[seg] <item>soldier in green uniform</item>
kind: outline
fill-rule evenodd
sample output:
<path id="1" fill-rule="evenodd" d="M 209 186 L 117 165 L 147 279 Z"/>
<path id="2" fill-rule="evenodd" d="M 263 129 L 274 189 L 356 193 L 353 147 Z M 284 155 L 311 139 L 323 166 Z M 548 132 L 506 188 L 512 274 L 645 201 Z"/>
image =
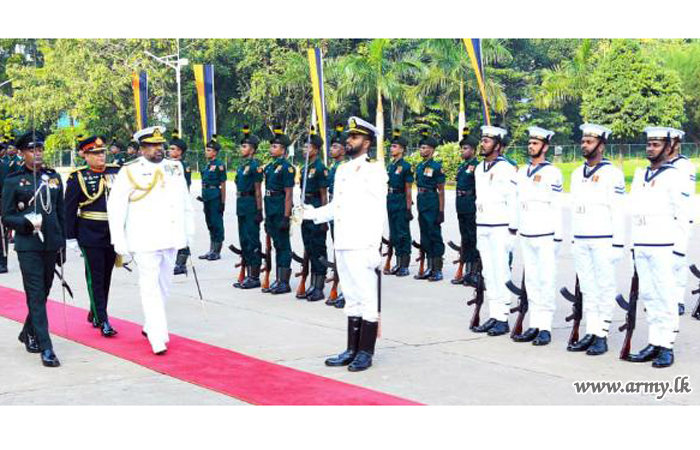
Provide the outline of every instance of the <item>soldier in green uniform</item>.
<path id="1" fill-rule="evenodd" d="M 7 263 L 7 257 L 9 242 L 5 229 L 1 222 L 1 214 L 0 216 L 0 274 L 6 273 L 8 272 Z M 7 144 L 4 137 L 2 137 L 0 143 L 0 206 L 2 203 L 2 196 L 1 194 L 4 181 L 8 174 L 9 170 L 9 163 L 6 158 Z"/>
<path id="2" fill-rule="evenodd" d="M 200 259 L 212 261 L 221 259 L 220 254 L 224 238 L 224 232 L 223 215 L 225 210 L 227 173 L 224 164 L 217 158 L 221 147 L 215 134 L 206 146 L 205 155 L 208 160 L 201 172 L 202 188 L 202 196 L 197 198 L 204 203 L 204 211 L 206 223 L 210 236 L 210 251 L 198 257 Z"/>
<path id="3" fill-rule="evenodd" d="M 136 141 L 131 141 L 128 145 L 125 159 L 125 163 L 128 162 L 132 161 L 138 157 L 139 149 L 139 145 Z"/>
<path id="4" fill-rule="evenodd" d="M 21 169 L 9 175 L 5 181 L 2 194 L 2 221 L 4 226 L 12 229 L 16 232 L 15 245 L 23 281 L 29 312 L 19 339 L 30 353 L 40 353 L 43 366 L 56 367 L 61 364 L 54 352 L 50 337 L 46 307 L 47 299 L 54 277 L 54 266 L 65 262 L 65 232 L 63 186 L 60 175 L 54 170 L 43 166 L 43 134 L 39 132 L 29 132 L 20 137 L 16 144 L 22 153 L 25 163 Z"/>
<path id="5" fill-rule="evenodd" d="M 476 287 L 477 280 L 476 267 L 477 252 L 476 245 L 476 193 L 474 173 L 478 163 L 475 153 L 479 141 L 469 134 L 469 130 L 465 127 L 463 131 L 463 137 L 459 144 L 463 161 L 457 170 L 456 183 L 456 209 L 461 239 L 461 249 L 460 262 L 465 264 L 464 276 L 458 280 L 452 280 L 452 284 L 462 284 Z"/>
<path id="6" fill-rule="evenodd" d="M 255 158 L 255 152 L 260 142 L 259 137 L 251 133 L 250 126 L 243 126 L 243 136 L 240 142 L 240 154 L 242 159 L 237 170 L 235 182 L 237 190 L 236 197 L 236 212 L 238 223 L 239 242 L 241 247 L 242 256 L 247 265 L 246 278 L 240 283 L 234 283 L 234 287 L 245 289 L 257 288 L 261 286 L 260 277 L 261 256 L 260 225 L 263 220 L 263 213 L 261 185 L 263 180 L 263 166 L 259 160 Z"/>
<path id="7" fill-rule="evenodd" d="M 321 258 L 327 259 L 327 252 L 326 241 L 328 228 L 328 224 L 316 224 L 310 220 L 304 220 L 301 225 L 302 237 L 306 253 L 309 259 L 311 276 L 311 289 L 306 290 L 304 297 L 309 301 L 318 301 L 325 298 L 324 290 L 327 266 L 321 263 Z M 304 202 L 318 208 L 328 203 L 327 191 L 328 185 L 328 170 L 318 156 L 320 151 L 324 146 L 323 140 L 312 127 L 308 141 L 305 146 L 305 153 L 308 153 L 308 166 L 306 172 L 306 188 Z"/>
<path id="8" fill-rule="evenodd" d="M 332 201 L 335 181 L 335 177 L 338 167 L 346 161 L 345 143 L 348 135 L 345 133 L 343 124 L 336 124 L 334 133 L 331 138 L 330 145 L 331 156 L 334 161 L 329 170 L 328 181 L 328 202 Z M 330 306 L 334 306 L 337 308 L 343 308 L 345 305 L 345 299 L 343 293 L 339 292 L 337 297 L 334 301 L 330 297 L 325 303 Z M 331 238 L 334 239 L 334 222 L 330 221 Z M 334 276 L 338 277 L 337 270 Z M 340 291 L 340 285 L 338 285 L 338 291 Z"/>
<path id="9" fill-rule="evenodd" d="M 124 165 L 126 161 L 126 157 L 122 149 L 122 145 L 117 142 L 115 137 L 110 147 L 110 151 L 112 156 L 112 163 L 120 167 Z"/>
<path id="10" fill-rule="evenodd" d="M 429 131 L 423 131 L 420 146 L 420 154 L 423 160 L 416 168 L 416 182 L 418 189 L 417 204 L 420 233 L 420 244 L 426 256 L 428 263 L 428 267 L 423 276 L 415 275 L 415 279 L 427 279 L 431 281 L 442 281 L 443 254 L 445 249 L 441 231 L 441 225 L 444 221 L 444 191 L 445 175 L 442 169 L 441 163 L 433 159 L 434 151 L 438 144 L 436 139 L 429 135 Z"/>
<path id="11" fill-rule="evenodd" d="M 401 277 L 409 275 L 408 267 L 410 262 L 411 246 L 410 221 L 413 220 L 412 210 L 412 185 L 414 178 L 411 165 L 404 158 L 404 153 L 408 144 L 406 137 L 401 135 L 399 128 L 392 131 L 392 139 L 390 149 L 392 160 L 387 169 L 388 177 L 388 185 L 387 206 L 390 236 L 390 241 L 396 257 L 396 264 L 389 273 Z"/>
<path id="12" fill-rule="evenodd" d="M 171 134 L 172 138 L 169 144 L 168 155 L 171 160 L 179 161 L 183 168 L 185 180 L 188 188 L 189 189 L 191 185 L 191 168 L 188 162 L 184 159 L 184 155 L 188 148 L 186 142 L 181 139 L 178 130 L 174 129 Z M 186 247 L 178 250 L 174 271 L 174 275 L 187 274 L 187 269 L 186 264 L 191 252 L 189 247 Z"/>
<path id="13" fill-rule="evenodd" d="M 90 136 L 79 143 L 79 147 L 82 151 L 88 165 L 74 170 L 67 179 L 65 199 L 67 248 L 82 252 L 90 304 L 88 319 L 95 328 L 99 328 L 103 337 L 112 337 L 118 333 L 109 322 L 107 310 L 112 274 L 117 256 L 111 241 L 107 212 L 107 200 L 114 178 L 121 168 L 116 164 L 106 164 L 105 145 L 105 138 L 100 136 Z"/>
<path id="14" fill-rule="evenodd" d="M 291 292 L 289 282 L 291 274 L 291 262 L 290 221 L 292 210 L 292 198 L 295 179 L 295 169 L 285 158 L 286 151 L 291 142 L 288 136 L 284 134 L 281 125 L 276 125 L 273 130 L 274 136 L 271 141 L 270 154 L 275 160 L 265 166 L 264 172 L 265 178 L 265 195 L 264 199 L 265 219 L 265 230 L 271 237 L 275 248 L 276 260 L 276 279 L 269 288 L 262 291 L 274 294 L 279 294 Z"/>

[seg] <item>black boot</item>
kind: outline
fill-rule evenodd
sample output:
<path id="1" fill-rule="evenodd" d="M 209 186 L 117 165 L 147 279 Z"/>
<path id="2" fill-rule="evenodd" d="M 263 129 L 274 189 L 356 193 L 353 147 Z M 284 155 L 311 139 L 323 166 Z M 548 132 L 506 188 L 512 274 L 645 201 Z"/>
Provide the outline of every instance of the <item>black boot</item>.
<path id="1" fill-rule="evenodd" d="M 636 354 L 629 354 L 626 361 L 635 362 L 648 362 L 654 360 L 659 354 L 661 347 L 650 344 Z"/>
<path id="2" fill-rule="evenodd" d="M 303 294 L 296 294 L 296 298 L 301 299 L 306 299 L 310 296 L 312 295 L 316 288 L 314 281 L 314 276 L 315 275 L 311 274 L 308 290 L 306 288 Z"/>
<path id="3" fill-rule="evenodd" d="M 508 321 L 496 321 L 494 325 L 488 330 L 487 334 L 490 336 L 499 336 L 507 333 L 510 331 Z"/>
<path id="4" fill-rule="evenodd" d="M 476 264 L 472 263 L 465 263 L 470 268 L 464 278 L 464 285 L 476 288 L 479 281 L 478 274 L 476 270 Z"/>
<path id="5" fill-rule="evenodd" d="M 473 332 L 480 333 L 486 332 L 490 330 L 498 321 L 494 318 L 490 318 L 484 323 L 480 325 L 473 328 L 472 329 Z"/>
<path id="6" fill-rule="evenodd" d="M 390 269 L 389 274 L 392 275 L 396 275 L 400 269 L 401 267 L 400 258 L 397 254 L 395 257 L 395 265 Z"/>
<path id="7" fill-rule="evenodd" d="M 186 253 L 178 253 L 177 255 L 175 268 L 174 269 L 174 275 L 187 274 L 187 270 L 186 263 L 189 255 Z"/>
<path id="8" fill-rule="evenodd" d="M 247 273 L 249 274 L 239 286 L 242 289 L 250 289 L 257 288 L 261 286 L 260 277 L 260 266 L 247 266 Z"/>
<path id="9" fill-rule="evenodd" d="M 111 337 L 119 333 L 110 325 L 110 324 L 106 319 L 101 325 L 101 332 L 102 336 L 107 337 Z"/>
<path id="10" fill-rule="evenodd" d="M 443 257 L 434 257 L 433 260 L 433 269 L 431 275 L 428 279 L 430 282 L 441 281 L 443 278 L 442 270 L 443 266 Z"/>
<path id="11" fill-rule="evenodd" d="M 409 267 L 410 261 L 410 255 L 403 255 L 399 257 L 399 268 L 395 275 L 398 277 L 404 277 L 410 275 L 408 267 Z"/>
<path id="12" fill-rule="evenodd" d="M 679 316 L 683 316 L 685 313 L 685 305 L 682 303 L 678 303 L 678 312 Z"/>
<path id="13" fill-rule="evenodd" d="M 292 292 L 289 283 L 291 272 L 291 268 L 278 268 L 277 276 L 279 283 L 275 288 L 270 290 L 270 293 L 275 294 L 280 294 Z"/>
<path id="14" fill-rule="evenodd" d="M 659 347 L 658 355 L 652 364 L 652 367 L 657 368 L 663 368 L 668 367 L 672 365 L 674 361 L 674 355 L 673 350 L 668 348 L 663 347 Z"/>
<path id="15" fill-rule="evenodd" d="M 427 266 L 427 270 L 425 270 L 422 276 L 418 274 L 414 275 L 414 279 L 420 280 L 424 280 L 429 278 L 431 276 L 432 272 L 432 258 L 427 258 L 426 256 Z"/>
<path id="16" fill-rule="evenodd" d="M 345 351 L 334 357 L 329 358 L 325 360 L 325 365 L 330 366 L 345 366 L 351 363 L 357 354 L 359 344 L 362 319 L 361 317 L 348 317 L 347 340 L 347 348 Z"/>
<path id="17" fill-rule="evenodd" d="M 210 241 L 210 250 L 206 253 L 197 257 L 202 260 L 208 260 L 211 255 L 213 251 L 214 247 L 214 242 L 212 241 Z"/>
<path id="18" fill-rule="evenodd" d="M 532 342 L 533 345 L 537 346 L 541 346 L 548 345 L 551 341 L 551 335 L 550 331 L 546 330 L 540 330 L 540 331 L 537 336 Z"/>
<path id="19" fill-rule="evenodd" d="M 372 364 L 372 358 L 374 354 L 378 330 L 378 322 L 370 322 L 363 320 L 362 323 L 360 337 L 359 349 L 355 357 L 348 367 L 348 370 L 352 372 L 362 371 L 368 369 Z"/>
<path id="20" fill-rule="evenodd" d="M 47 367 L 59 367 L 60 363 L 57 357 L 52 349 L 41 350 L 41 360 L 43 365 Z"/>
<path id="21" fill-rule="evenodd" d="M 279 270 L 276 270 L 276 277 L 275 281 L 272 282 L 267 289 L 264 288 L 260 290 L 264 293 L 269 293 L 274 289 L 276 289 L 279 284 L 280 281 L 279 276 Z"/>
<path id="22" fill-rule="evenodd" d="M 210 261 L 218 260 L 221 259 L 220 253 L 222 248 L 222 242 L 214 242 L 212 247 L 212 251 L 208 257 L 206 259 Z"/>
<path id="23" fill-rule="evenodd" d="M 451 280 L 450 281 L 451 284 L 457 285 L 462 284 L 466 284 L 467 275 L 470 268 L 470 263 L 464 263 L 464 267 L 463 268 L 464 272 L 461 278 L 455 278 Z"/>
<path id="24" fill-rule="evenodd" d="M 32 353 L 40 353 L 41 351 L 38 342 L 36 338 L 33 334 L 22 331 L 18 337 L 18 340 L 24 344 L 27 352 Z"/>
<path id="25" fill-rule="evenodd" d="M 0 258 L 0 274 L 6 273 L 8 272 L 7 263 L 7 257 L 5 256 L 1 257 Z M 1 243 L 0 243 L 1 246 L 3 244 Z M 0 235 L 0 239 L 2 238 Z"/>
<path id="26" fill-rule="evenodd" d="M 608 351 L 607 341 L 607 337 L 603 337 L 595 336 L 593 341 L 587 350 L 585 354 L 594 356 L 601 355 Z"/>
<path id="27" fill-rule="evenodd" d="M 334 304 L 335 308 L 339 308 L 340 309 L 344 308 L 346 302 L 343 294 L 341 293 L 340 293 L 337 298 Z"/>
<path id="28" fill-rule="evenodd" d="M 578 340 L 578 341 L 572 344 L 567 346 L 567 351 L 574 352 L 582 352 L 587 350 L 592 345 L 596 335 L 591 334 L 587 334 L 582 338 Z"/>
<path id="29" fill-rule="evenodd" d="M 311 293 L 306 297 L 307 301 L 313 302 L 323 300 L 325 297 L 324 292 L 325 278 L 325 274 L 312 274 L 312 281 L 313 289 Z"/>
<path id="30" fill-rule="evenodd" d="M 528 342 L 532 341 L 537 337 L 539 333 L 539 329 L 535 328 L 529 328 L 521 334 L 518 334 L 512 337 L 513 341 L 518 342 Z"/>

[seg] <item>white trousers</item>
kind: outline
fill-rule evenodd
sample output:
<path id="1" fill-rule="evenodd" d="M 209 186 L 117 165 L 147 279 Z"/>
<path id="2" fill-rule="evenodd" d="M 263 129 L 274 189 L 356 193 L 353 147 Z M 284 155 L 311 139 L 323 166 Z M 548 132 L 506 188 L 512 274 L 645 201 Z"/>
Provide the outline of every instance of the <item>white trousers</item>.
<path id="1" fill-rule="evenodd" d="M 379 317 L 378 306 L 378 294 L 377 290 L 378 280 L 375 270 L 381 264 L 381 257 L 378 249 L 364 249 L 360 250 L 336 250 L 336 266 L 339 278 L 343 284 L 343 292 L 346 302 L 344 310 L 347 317 L 360 317 L 367 322 L 377 322 Z"/>
<path id="2" fill-rule="evenodd" d="M 488 302 L 490 318 L 500 321 L 508 320 L 510 304 L 510 293 L 505 284 L 510 278 L 510 269 L 508 265 L 509 252 L 508 247 L 510 236 L 507 227 L 495 227 L 477 226 L 477 246 L 483 266 L 482 270 L 485 286 L 485 298 Z"/>
<path id="3" fill-rule="evenodd" d="M 519 239 L 521 247 L 526 286 L 528 295 L 530 316 L 529 327 L 541 330 L 551 331 L 554 314 L 556 308 L 555 297 L 556 290 L 555 281 L 556 276 L 555 263 L 555 243 L 552 236 L 534 237 L 530 238 L 521 236 Z"/>
<path id="4" fill-rule="evenodd" d="M 673 267 L 672 267 L 674 283 L 674 291 L 673 296 L 677 303 L 685 304 L 684 298 L 688 281 L 689 267 L 686 256 L 681 256 L 677 253 L 673 253 Z"/>
<path id="5" fill-rule="evenodd" d="M 133 255 L 139 271 L 139 285 L 144 317 L 144 330 L 147 334 L 154 353 L 167 349 L 166 344 L 169 340 L 165 308 L 165 304 L 170 291 L 177 252 L 177 249 L 165 249 L 151 252 L 138 252 Z"/>
<path id="6" fill-rule="evenodd" d="M 646 315 L 649 328 L 649 344 L 672 349 L 679 327 L 679 320 L 677 302 L 674 292 L 674 281 L 672 271 L 673 258 L 672 247 L 659 247 L 635 246 L 634 250 L 635 256 L 635 262 L 639 278 L 639 298 L 646 309 Z"/>
<path id="7" fill-rule="evenodd" d="M 611 238 L 597 238 L 593 239 L 575 239 L 572 249 L 576 271 L 578 276 L 583 299 L 583 312 L 586 323 L 586 334 L 592 334 L 599 337 L 607 337 L 616 303 L 615 298 L 617 292 L 615 278 L 615 264 L 613 263 L 614 251 Z"/>

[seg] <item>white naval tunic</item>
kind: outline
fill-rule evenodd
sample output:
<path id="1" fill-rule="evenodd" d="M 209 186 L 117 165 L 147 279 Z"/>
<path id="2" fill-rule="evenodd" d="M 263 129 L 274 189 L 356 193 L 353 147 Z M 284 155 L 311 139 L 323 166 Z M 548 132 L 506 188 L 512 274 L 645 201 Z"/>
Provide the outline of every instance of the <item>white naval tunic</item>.
<path id="1" fill-rule="evenodd" d="M 583 310 L 586 322 L 586 334 L 591 334 L 601 337 L 607 337 L 615 305 L 616 288 L 615 275 L 615 258 L 624 251 L 624 216 L 625 182 L 623 172 L 614 166 L 606 159 L 592 167 L 584 164 L 573 171 L 571 183 L 573 247 L 572 251 L 583 298 Z"/>
<path id="2" fill-rule="evenodd" d="M 323 207 L 312 209 L 307 205 L 303 218 L 319 223 L 334 221 L 335 232 L 334 245 L 336 256 L 336 267 L 343 286 L 343 291 L 346 301 L 345 316 L 360 317 L 369 322 L 376 322 L 379 316 L 378 312 L 377 277 L 375 270 L 381 264 L 381 256 L 379 250 L 386 217 L 387 174 L 382 164 L 370 162 L 363 155 L 337 167 L 333 200 Z"/>
<path id="3" fill-rule="evenodd" d="M 111 238 L 116 251 L 121 254 L 132 253 L 139 270 L 140 291 L 144 315 L 144 330 L 147 334 L 154 353 L 165 349 L 168 338 L 165 304 L 171 285 L 177 249 L 187 247 L 194 234 L 194 223 L 193 208 L 180 162 L 164 160 L 157 164 L 151 163 L 142 157 L 122 168 L 116 179 L 108 200 L 107 207 Z"/>
<path id="4" fill-rule="evenodd" d="M 486 288 L 485 295 L 489 305 L 489 317 L 500 321 L 507 321 L 510 304 L 510 294 L 505 285 L 510 278 L 510 271 L 508 263 L 510 235 L 508 228 L 515 219 L 515 183 L 514 179 L 517 169 L 504 158 L 500 156 L 492 162 L 482 161 L 474 171 L 476 192 L 476 202 L 477 247 L 479 251 L 483 268 L 482 272 Z"/>
<path id="5" fill-rule="evenodd" d="M 686 202 L 687 210 L 686 215 L 692 227 L 694 214 L 692 212 L 693 204 L 692 200 L 696 191 L 696 167 L 685 155 L 680 155 L 668 162 L 679 170 L 683 179 L 687 182 L 687 187 L 685 191 L 689 194 L 690 201 Z M 688 274 L 689 272 L 687 258 L 685 254 L 674 251 L 673 266 L 673 270 L 675 285 L 674 295 L 678 303 L 684 304 L 684 298 L 688 281 Z M 690 240 L 690 232 L 687 239 Z"/>
<path id="6" fill-rule="evenodd" d="M 672 271 L 673 251 L 685 254 L 689 227 L 686 203 L 690 194 L 686 191 L 688 185 L 673 165 L 665 164 L 656 170 L 640 168 L 636 170 L 631 189 L 629 204 L 632 226 L 631 230 L 635 256 L 635 263 L 639 278 L 639 296 L 647 310 L 647 321 L 649 325 L 649 344 L 672 348 L 678 331 L 679 323 L 677 304 L 673 289 L 674 284 Z"/>
<path id="7" fill-rule="evenodd" d="M 530 304 L 530 328 L 551 331 L 553 318 L 556 307 L 555 264 L 556 245 L 562 240 L 562 176 L 560 170 L 547 161 L 536 165 L 529 165 L 518 172 L 515 177 L 516 187 L 516 215 L 511 227 L 519 232 L 525 278 Z"/>

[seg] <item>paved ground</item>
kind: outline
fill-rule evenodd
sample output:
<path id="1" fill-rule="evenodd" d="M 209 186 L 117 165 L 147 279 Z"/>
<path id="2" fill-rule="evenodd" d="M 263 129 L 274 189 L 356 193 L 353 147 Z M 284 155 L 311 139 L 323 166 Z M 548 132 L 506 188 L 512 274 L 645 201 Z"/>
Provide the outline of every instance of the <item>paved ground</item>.
<path id="1" fill-rule="evenodd" d="M 636 365 L 619 361 L 617 357 L 623 334 L 612 332 L 610 353 L 596 358 L 565 351 L 569 328 L 563 319 L 571 311 L 568 303 L 559 298 L 552 346 L 541 348 L 513 342 L 505 336 L 494 338 L 472 333 L 467 328 L 472 309 L 465 304 L 474 291 L 448 283 L 456 267 L 446 262 L 446 280 L 439 283 L 385 277 L 382 328 L 375 364 L 370 371 L 353 374 L 342 368 L 324 367 L 323 358 L 345 348 L 345 322 L 342 311 L 322 304 L 296 300 L 293 295 L 275 296 L 232 288 L 236 258 L 228 250 L 220 262 L 203 262 L 195 259 L 204 291 L 209 320 L 205 322 L 192 278 L 178 277 L 168 309 L 171 332 L 288 366 L 430 404 L 700 404 L 698 389 L 687 395 L 667 395 L 661 402 L 648 395 L 576 395 L 571 382 L 584 380 L 623 381 L 673 380 L 677 376 L 689 375 L 691 386 L 700 385 L 700 323 L 687 315 L 681 318 L 681 329 L 676 348 L 677 363 L 670 369 L 656 370 L 646 364 Z M 235 399 L 167 377 L 101 352 L 55 337 L 55 348 L 63 364 L 59 370 L 43 369 L 36 355 L 27 354 L 16 338 L 19 328 L 16 322 L 0 319 L 0 404 L 242 404 Z M 110 309 L 112 315 L 142 323 L 136 273 L 115 270 Z M 65 273 L 76 294 L 75 305 L 88 306 L 81 258 L 70 254 Z M 574 275 L 568 243 L 557 266 L 558 286 L 573 285 Z M 458 240 L 453 192 L 448 192 L 447 224 L 442 228 L 445 240 Z M 197 202 L 198 235 L 192 251 L 195 256 L 209 250 L 201 204 Z M 226 241 L 238 244 L 233 202 L 236 196 L 230 193 L 226 213 Z M 1 284 L 21 290 L 21 279 L 14 253 L 10 262 L 10 274 L 0 276 Z M 646 323 L 641 309 L 633 349 L 646 344 Z M 623 264 L 617 275 L 620 292 L 628 292 L 630 268 Z M 293 229 L 293 248 L 301 252 L 300 229 Z M 613 330 L 622 323 L 624 311 L 617 309 Z M 691 255 L 695 260 L 700 253 L 697 242 L 692 246 Z M 60 286 L 55 284 L 51 297 L 60 300 Z M 691 307 L 695 305 L 689 289 L 685 297 Z M 418 237 L 417 221 L 412 221 L 413 237 Z M 521 272 L 516 254 L 515 275 Z M 456 254 L 448 249 L 447 260 Z M 200 189 L 195 182 L 193 196 Z M 412 274 L 418 269 L 413 262 Z"/>

